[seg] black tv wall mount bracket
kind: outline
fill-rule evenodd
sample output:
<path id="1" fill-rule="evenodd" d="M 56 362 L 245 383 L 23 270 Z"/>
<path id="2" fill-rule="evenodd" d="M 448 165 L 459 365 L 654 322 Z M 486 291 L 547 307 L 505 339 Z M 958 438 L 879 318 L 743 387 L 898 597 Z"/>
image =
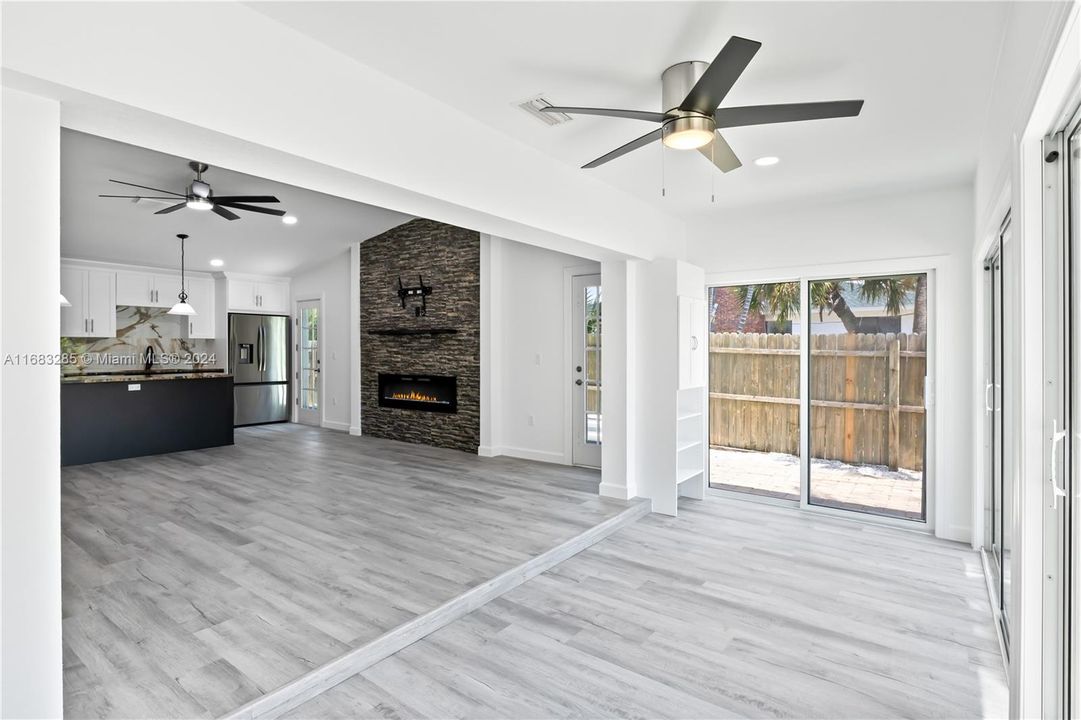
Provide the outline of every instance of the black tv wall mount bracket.
<path id="1" fill-rule="evenodd" d="M 418 286 L 407 287 L 403 285 L 401 277 L 398 277 L 398 296 L 400 300 L 402 309 L 406 309 L 406 304 L 408 299 L 419 297 L 421 301 L 420 305 L 413 307 L 415 317 L 426 315 L 426 299 L 432 292 L 432 286 L 426 285 L 423 282 L 422 276 L 418 274 Z"/>

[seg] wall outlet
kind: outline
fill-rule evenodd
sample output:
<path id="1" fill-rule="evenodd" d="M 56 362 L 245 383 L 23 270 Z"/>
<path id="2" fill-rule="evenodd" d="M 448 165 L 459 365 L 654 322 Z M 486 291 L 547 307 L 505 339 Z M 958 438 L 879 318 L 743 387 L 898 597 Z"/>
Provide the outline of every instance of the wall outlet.
<path id="1" fill-rule="evenodd" d="M 540 353 L 536 353 L 535 356 L 535 365 L 540 366 L 542 363 L 542 356 Z"/>
<path id="2" fill-rule="evenodd" d="M 527 418 L 527 422 L 528 426 L 534 426 L 535 424 L 535 420 L 533 415 L 528 415 Z"/>
<path id="3" fill-rule="evenodd" d="M 332 406 L 337 406 L 338 402 L 337 398 L 338 397 L 334 396 L 331 398 L 331 402 Z"/>

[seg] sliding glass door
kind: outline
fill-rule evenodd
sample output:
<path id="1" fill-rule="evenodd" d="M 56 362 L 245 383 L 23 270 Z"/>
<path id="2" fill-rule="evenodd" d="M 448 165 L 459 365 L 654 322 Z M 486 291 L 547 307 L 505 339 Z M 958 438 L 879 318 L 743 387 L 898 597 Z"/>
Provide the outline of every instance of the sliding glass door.
<path id="1" fill-rule="evenodd" d="M 986 311 L 984 317 L 984 438 L 984 541 L 993 604 L 1004 639 L 1008 640 L 1010 588 L 1009 547 L 1011 543 L 1012 511 L 1014 493 L 1009 481 L 1010 475 L 1005 472 L 1005 412 L 1006 364 L 1005 339 L 1007 335 L 1003 247 L 1010 240 L 1011 225 L 1008 216 L 984 264 L 984 300 Z"/>
<path id="2" fill-rule="evenodd" d="M 800 387 L 799 282 L 774 283 L 711 288 L 709 296 L 709 403 L 710 483 L 713 488 L 773 498 L 796 504 L 801 498 L 800 447 Z"/>
<path id="3" fill-rule="evenodd" d="M 781 500 L 804 508 L 872 514 L 894 521 L 927 522 L 927 417 L 926 398 L 931 303 L 928 273 L 800 280 L 710 288 L 709 430 L 711 488 Z"/>
<path id="4" fill-rule="evenodd" d="M 809 413 L 810 454 L 808 504 L 912 520 L 926 519 L 925 479 L 926 413 L 924 398 L 927 364 L 929 299 L 926 274 L 915 274 L 819 280 L 810 282 Z"/>

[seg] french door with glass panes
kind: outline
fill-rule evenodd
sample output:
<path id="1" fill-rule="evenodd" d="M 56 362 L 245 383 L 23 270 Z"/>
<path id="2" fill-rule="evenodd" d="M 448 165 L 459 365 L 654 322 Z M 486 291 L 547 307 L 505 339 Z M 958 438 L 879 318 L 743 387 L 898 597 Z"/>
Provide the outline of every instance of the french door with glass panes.
<path id="1" fill-rule="evenodd" d="M 573 438 L 572 447 L 572 460 L 574 464 L 600 468 L 601 462 L 602 420 L 601 346 L 602 298 L 601 275 L 582 275 L 572 277 L 572 310 L 573 314 L 572 367 L 570 378 L 572 385 Z"/>
<path id="2" fill-rule="evenodd" d="M 320 426 L 322 417 L 322 396 L 320 336 L 321 324 L 321 302 L 317 300 L 308 300 L 297 303 L 297 349 L 298 355 L 297 370 L 297 420 L 301 423 Z"/>

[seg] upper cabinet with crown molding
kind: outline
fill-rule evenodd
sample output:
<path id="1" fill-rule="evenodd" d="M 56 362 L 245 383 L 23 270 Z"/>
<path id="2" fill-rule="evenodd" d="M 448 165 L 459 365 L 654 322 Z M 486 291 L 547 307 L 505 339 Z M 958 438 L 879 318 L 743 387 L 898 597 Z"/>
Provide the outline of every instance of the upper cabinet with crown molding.
<path id="1" fill-rule="evenodd" d="M 275 314 L 290 314 L 290 282 L 288 278 L 264 277 L 227 274 L 227 287 L 228 311 Z"/>
<path id="2" fill-rule="evenodd" d="M 177 300 L 180 288 L 180 279 L 179 275 L 133 270 L 121 270 L 116 273 L 116 305 L 122 305 L 144 307 L 171 307 Z"/>
<path id="3" fill-rule="evenodd" d="M 75 266 L 61 265 L 61 292 L 70 303 L 72 307 L 61 307 L 61 335 L 67 337 L 103 338 L 116 336 L 115 272 Z"/>

